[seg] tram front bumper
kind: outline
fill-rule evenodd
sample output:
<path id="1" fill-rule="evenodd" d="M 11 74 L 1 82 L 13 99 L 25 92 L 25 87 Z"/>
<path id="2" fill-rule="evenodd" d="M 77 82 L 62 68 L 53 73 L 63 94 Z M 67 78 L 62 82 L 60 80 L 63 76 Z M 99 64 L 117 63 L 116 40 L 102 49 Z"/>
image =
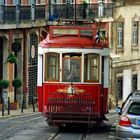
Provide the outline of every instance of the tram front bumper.
<path id="1" fill-rule="evenodd" d="M 67 124 L 84 124 L 93 125 L 101 123 L 103 119 L 102 118 L 99 114 L 92 113 L 86 112 L 87 113 L 77 112 L 78 113 L 74 112 L 62 112 L 64 113 L 58 112 L 48 112 L 45 114 L 46 120 L 47 121 L 49 125 Z"/>

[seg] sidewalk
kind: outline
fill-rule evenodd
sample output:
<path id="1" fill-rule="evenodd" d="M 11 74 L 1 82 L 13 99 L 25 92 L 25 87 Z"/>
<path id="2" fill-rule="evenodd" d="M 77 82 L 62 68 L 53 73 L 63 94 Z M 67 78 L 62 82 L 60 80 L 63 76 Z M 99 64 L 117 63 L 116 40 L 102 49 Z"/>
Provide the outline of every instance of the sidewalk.
<path id="1" fill-rule="evenodd" d="M 4 112 L 4 116 L 2 116 L 2 111 L 0 111 L 0 120 L 5 118 L 17 116 L 21 116 L 31 114 L 40 113 L 39 111 L 38 113 L 38 108 L 35 108 L 35 112 L 34 112 L 32 107 L 30 107 L 26 109 L 23 109 L 23 113 L 22 114 L 21 109 L 15 110 L 10 110 L 10 115 L 8 115 L 8 111 L 6 109 Z"/>
<path id="2" fill-rule="evenodd" d="M 2 116 L 2 111 L 0 111 L 0 120 L 5 118 L 19 116 L 27 115 L 31 114 L 40 113 L 39 111 L 38 113 L 38 109 L 36 106 L 35 111 L 36 112 L 34 112 L 32 107 L 30 107 L 26 109 L 23 109 L 23 113 L 22 114 L 21 109 L 15 110 L 10 110 L 10 115 L 8 115 L 8 111 L 6 110 L 5 109 L 4 116 Z M 106 115 L 108 116 L 110 114 L 117 114 L 115 110 L 116 109 L 112 109 L 108 111 L 110 112 Z"/>

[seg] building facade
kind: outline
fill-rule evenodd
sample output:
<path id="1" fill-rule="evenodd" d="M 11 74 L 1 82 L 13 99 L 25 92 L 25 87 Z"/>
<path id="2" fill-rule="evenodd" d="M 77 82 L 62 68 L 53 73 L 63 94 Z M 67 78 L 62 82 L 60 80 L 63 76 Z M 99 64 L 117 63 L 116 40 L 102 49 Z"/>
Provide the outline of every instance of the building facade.
<path id="1" fill-rule="evenodd" d="M 14 89 L 12 85 L 12 81 L 17 77 L 22 80 L 22 86 L 17 92 L 17 101 L 22 105 L 23 94 L 25 98 L 27 105 L 32 103 L 32 102 L 37 95 L 36 93 L 37 83 L 37 63 L 38 43 L 40 42 L 41 38 L 46 36 L 48 28 L 46 28 L 50 25 L 58 24 L 63 25 L 72 24 L 76 23 L 78 25 L 85 24 L 90 25 L 94 23 L 94 22 L 98 22 L 100 27 L 100 22 L 112 22 L 113 11 L 113 7 L 114 3 L 110 0 L 1 0 L 0 3 L 0 80 L 5 79 L 9 80 L 10 84 L 8 91 L 8 95 L 10 98 L 11 102 L 14 102 Z M 18 62 L 17 64 L 13 63 L 7 63 L 7 58 L 10 52 L 11 52 L 17 56 Z M 21 48 L 18 52 L 13 51 L 12 44 L 17 42 L 20 44 Z"/>
<path id="2" fill-rule="evenodd" d="M 111 77 L 110 75 L 111 83 L 110 92 L 111 97 L 110 97 L 114 105 L 119 103 L 117 102 L 120 101 L 124 101 L 130 92 L 134 90 L 140 90 L 140 40 L 139 35 L 140 37 L 140 15 L 139 11 L 140 7 L 140 1 L 136 0 L 126 0 L 122 2 L 118 1 L 116 1 L 116 7 L 114 13 L 114 20 L 112 24 L 111 25 L 111 38 L 110 36 L 111 42 L 111 51 L 110 55 L 111 69 Z"/>
<path id="3" fill-rule="evenodd" d="M 21 105 L 23 96 L 24 94 L 27 104 L 31 104 L 35 96 L 36 98 L 37 72 L 37 62 L 38 44 L 40 40 L 41 34 L 42 29 L 46 26 L 46 2 L 43 0 L 39 0 L 35 2 L 34 0 L 29 1 L 27 0 L 1 0 L 0 3 L 0 80 L 5 79 L 9 80 L 10 85 L 8 89 L 8 95 L 10 98 L 11 102 L 14 102 L 14 89 L 12 85 L 12 81 L 17 77 L 22 80 L 22 87 L 18 89 L 17 94 L 17 100 Z M 16 55 L 18 60 L 17 64 L 13 63 L 7 63 L 7 58 L 10 52 L 11 52 Z M 19 43 L 21 48 L 18 52 L 15 52 L 12 48 L 12 44 L 16 42 L 17 42 Z M 19 46 L 15 46 L 16 49 Z"/>

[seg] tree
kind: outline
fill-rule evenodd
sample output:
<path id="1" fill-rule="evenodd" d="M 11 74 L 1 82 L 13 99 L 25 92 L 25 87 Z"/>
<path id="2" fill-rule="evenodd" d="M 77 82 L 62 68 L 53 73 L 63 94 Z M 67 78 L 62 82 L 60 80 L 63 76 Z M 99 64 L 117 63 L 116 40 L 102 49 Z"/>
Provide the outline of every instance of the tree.
<path id="1" fill-rule="evenodd" d="M 14 94 L 14 99 L 15 103 L 17 101 L 16 96 L 18 87 L 19 89 L 22 85 L 22 83 L 21 79 L 17 78 L 16 78 L 12 81 L 12 85 L 14 88 L 15 96 Z"/>
<path id="2" fill-rule="evenodd" d="M 9 81 L 5 79 L 1 79 L 0 82 L 0 88 L 2 89 L 1 98 L 1 103 L 2 101 L 3 93 L 3 89 L 7 89 L 9 86 Z"/>
<path id="3" fill-rule="evenodd" d="M 17 63 L 17 57 L 11 52 L 9 52 L 9 54 L 7 58 L 7 62 L 12 63 Z"/>

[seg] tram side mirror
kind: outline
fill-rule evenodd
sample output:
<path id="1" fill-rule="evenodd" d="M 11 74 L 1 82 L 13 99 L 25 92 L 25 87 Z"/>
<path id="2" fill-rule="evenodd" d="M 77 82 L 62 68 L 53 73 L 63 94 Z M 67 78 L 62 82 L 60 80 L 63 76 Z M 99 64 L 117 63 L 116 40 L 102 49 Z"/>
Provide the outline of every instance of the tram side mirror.
<path id="1" fill-rule="evenodd" d="M 122 111 L 122 108 L 120 107 L 116 107 L 116 109 L 115 109 L 118 114 L 121 115 Z"/>

